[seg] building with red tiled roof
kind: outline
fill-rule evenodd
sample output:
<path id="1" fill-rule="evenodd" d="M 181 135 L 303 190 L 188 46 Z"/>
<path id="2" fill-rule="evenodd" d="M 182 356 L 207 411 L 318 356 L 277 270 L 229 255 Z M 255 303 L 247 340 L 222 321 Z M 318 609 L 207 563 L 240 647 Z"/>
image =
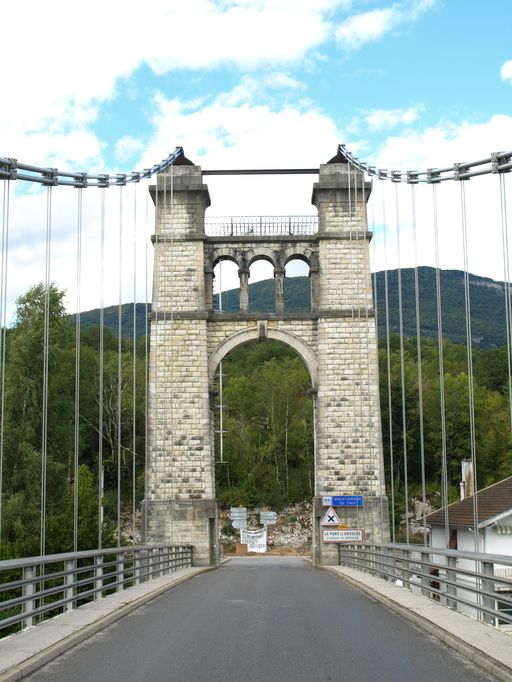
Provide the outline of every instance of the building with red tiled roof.
<path id="1" fill-rule="evenodd" d="M 430 514 L 426 518 L 427 523 L 431 530 L 431 547 L 446 547 L 445 520 L 447 511 L 449 530 L 449 548 L 467 551 L 475 551 L 475 525 L 477 525 L 479 551 L 494 554 L 512 555 L 512 476 L 511 476 L 459 501 L 453 503 Z M 476 499 L 477 520 L 475 524 L 475 501 Z"/>

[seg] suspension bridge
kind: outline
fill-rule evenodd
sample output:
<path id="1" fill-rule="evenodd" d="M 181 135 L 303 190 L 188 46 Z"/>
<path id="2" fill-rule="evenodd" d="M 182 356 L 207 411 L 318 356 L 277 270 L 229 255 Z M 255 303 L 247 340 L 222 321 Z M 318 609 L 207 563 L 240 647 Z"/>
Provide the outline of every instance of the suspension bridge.
<path id="1" fill-rule="evenodd" d="M 512 679 L 509 631 L 512 624 L 512 354 L 508 174 L 512 167 L 512 152 L 491 153 L 488 158 L 420 171 L 387 171 L 360 162 L 341 144 L 334 158 L 317 168 L 204 170 L 186 158 L 181 146 L 153 168 L 117 175 L 59 171 L 0 158 L 2 221 L 0 272 L 0 573 L 1 679 L 19 679 L 29 674 L 92 680 L 105 671 L 112 649 L 123 652 L 108 664 L 108 679 L 192 679 L 207 673 L 211 679 L 240 679 L 243 662 L 226 647 L 226 636 L 238 652 L 256 642 L 243 673 L 248 679 L 308 679 L 352 674 L 358 679 L 431 679 L 434 660 L 437 677 L 484 679 L 408 626 L 411 621 L 464 655 L 496 679 Z M 215 481 L 223 458 L 222 363 L 233 349 L 265 339 L 284 343 L 303 360 L 310 380 L 314 429 L 312 538 L 311 563 L 301 559 L 225 559 L 221 551 Z M 211 216 L 209 176 L 312 175 L 314 212 L 305 216 Z M 461 346 L 447 346 L 444 271 L 459 271 L 464 305 Z M 271 266 L 274 302 L 270 312 L 251 308 L 249 286 L 253 265 L 263 261 Z M 308 310 L 286 309 L 286 268 L 293 262 L 305 266 L 310 285 Z M 483 351 L 473 318 L 489 313 L 487 326 L 501 325 L 506 343 L 486 360 L 495 378 L 481 381 Z M 238 282 L 238 309 L 222 309 L 222 267 L 228 264 Z M 477 285 L 494 291 L 499 298 L 499 316 L 474 302 Z M 461 501 L 452 497 L 462 459 L 468 472 Z M 412 307 L 405 308 L 404 272 L 413 270 Z M 428 265 L 435 272 L 434 286 L 422 289 L 421 268 Z M 97 327 L 86 326 L 87 309 L 97 308 Z M 359 592 L 370 594 L 388 608 L 373 607 Z M 117 620 L 120 640 L 109 630 L 96 634 Z M 425 331 L 425 309 L 436 322 Z M 75 651 L 72 646 L 87 638 L 90 644 Z M 398 310 L 389 306 L 394 286 Z M 134 653 L 143 641 L 144 659 Z M 136 313 L 143 306 L 143 330 Z M 225 622 L 228 636 L 214 625 Z"/>

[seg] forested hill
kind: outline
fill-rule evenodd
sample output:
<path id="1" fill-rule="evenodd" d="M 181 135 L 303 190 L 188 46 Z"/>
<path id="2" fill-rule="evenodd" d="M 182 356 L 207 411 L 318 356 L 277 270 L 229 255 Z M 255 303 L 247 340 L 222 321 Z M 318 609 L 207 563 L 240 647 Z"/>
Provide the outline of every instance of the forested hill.
<path id="1" fill-rule="evenodd" d="M 474 344 L 484 348 L 500 347 L 506 344 L 504 283 L 470 274 L 469 278 L 470 286 L 472 336 Z M 440 271 L 441 289 L 443 336 L 458 343 L 465 343 L 465 315 L 464 272 L 455 270 Z M 418 270 L 419 280 L 421 336 L 433 338 L 437 336 L 437 320 L 435 268 L 421 266 Z M 310 310 L 310 283 L 308 277 L 295 277 L 285 279 L 285 309 L 290 312 Z M 414 269 L 409 268 L 401 270 L 404 330 L 406 336 L 413 337 L 416 333 Z M 274 311 L 274 280 L 270 279 L 250 284 L 250 309 L 265 312 Z M 391 334 L 399 331 L 398 297 L 398 270 L 390 270 L 388 274 L 389 326 Z M 379 336 L 384 337 L 386 330 L 385 307 L 385 273 L 380 271 L 377 275 L 377 293 Z M 122 335 L 130 338 L 133 333 L 133 304 L 122 305 Z M 224 291 L 222 297 L 222 309 L 228 313 L 239 309 L 239 290 Z M 136 331 L 138 337 L 144 335 L 146 327 L 146 304 L 136 304 Z M 118 327 L 118 306 L 112 306 L 104 309 L 105 324 L 117 335 Z M 81 323 L 83 327 L 99 325 L 99 309 L 81 313 Z"/>

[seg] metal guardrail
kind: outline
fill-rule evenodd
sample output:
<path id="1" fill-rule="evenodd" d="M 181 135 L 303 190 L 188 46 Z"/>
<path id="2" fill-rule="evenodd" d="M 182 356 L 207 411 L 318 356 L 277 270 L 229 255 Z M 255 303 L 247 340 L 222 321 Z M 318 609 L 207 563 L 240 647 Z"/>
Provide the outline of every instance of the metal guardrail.
<path id="1" fill-rule="evenodd" d="M 151 546 L 135 546 L 69 553 L 0 561 L 0 633 L 5 634 L 27 627 L 112 593 L 192 565 L 192 546 L 155 545 Z"/>
<path id="2" fill-rule="evenodd" d="M 512 557 L 402 544 L 352 544 L 339 546 L 339 564 L 363 571 L 400 585 L 412 591 L 469 616 L 496 626 L 501 626 L 508 629 L 512 624 Z"/>
<path id="3" fill-rule="evenodd" d="M 314 215 L 279 216 L 266 215 L 268 216 L 232 216 L 206 217 L 205 222 L 205 233 L 209 236 L 276 236 L 299 235 L 314 235 L 318 230 L 318 216 Z"/>

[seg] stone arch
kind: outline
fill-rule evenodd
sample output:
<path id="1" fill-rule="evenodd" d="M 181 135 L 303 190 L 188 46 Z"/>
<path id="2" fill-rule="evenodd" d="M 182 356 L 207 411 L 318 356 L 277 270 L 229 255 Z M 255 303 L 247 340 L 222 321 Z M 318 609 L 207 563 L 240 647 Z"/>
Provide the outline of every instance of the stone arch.
<path id="1" fill-rule="evenodd" d="M 317 377 L 318 379 L 317 359 L 316 355 L 309 345 L 304 342 L 300 337 L 290 332 L 278 329 L 267 328 L 266 338 L 276 340 L 281 342 L 295 350 L 304 362 L 308 370 L 310 377 L 313 390 L 317 390 Z M 227 354 L 236 347 L 260 338 L 258 328 L 256 327 L 232 334 L 223 341 L 211 355 L 208 361 L 208 370 L 210 391 L 214 386 L 215 373 L 220 363 Z"/>
<path id="2" fill-rule="evenodd" d="M 294 245 L 282 251 L 282 263 L 284 268 L 291 259 L 297 259 L 301 260 L 307 264 L 311 269 L 312 259 L 312 250 L 307 248 L 302 247 L 298 245 Z"/>
<path id="3" fill-rule="evenodd" d="M 241 265 L 241 255 L 238 250 L 231 247 L 224 247 L 222 248 L 214 248 L 211 258 L 212 262 L 212 269 L 216 266 L 218 262 L 222 260 L 227 260 L 235 263 L 240 269 Z"/>
<path id="4" fill-rule="evenodd" d="M 270 263 L 275 269 L 276 265 L 276 255 L 275 251 L 271 248 L 263 246 L 258 246 L 247 251 L 246 256 L 248 268 L 257 260 L 263 259 Z"/>

